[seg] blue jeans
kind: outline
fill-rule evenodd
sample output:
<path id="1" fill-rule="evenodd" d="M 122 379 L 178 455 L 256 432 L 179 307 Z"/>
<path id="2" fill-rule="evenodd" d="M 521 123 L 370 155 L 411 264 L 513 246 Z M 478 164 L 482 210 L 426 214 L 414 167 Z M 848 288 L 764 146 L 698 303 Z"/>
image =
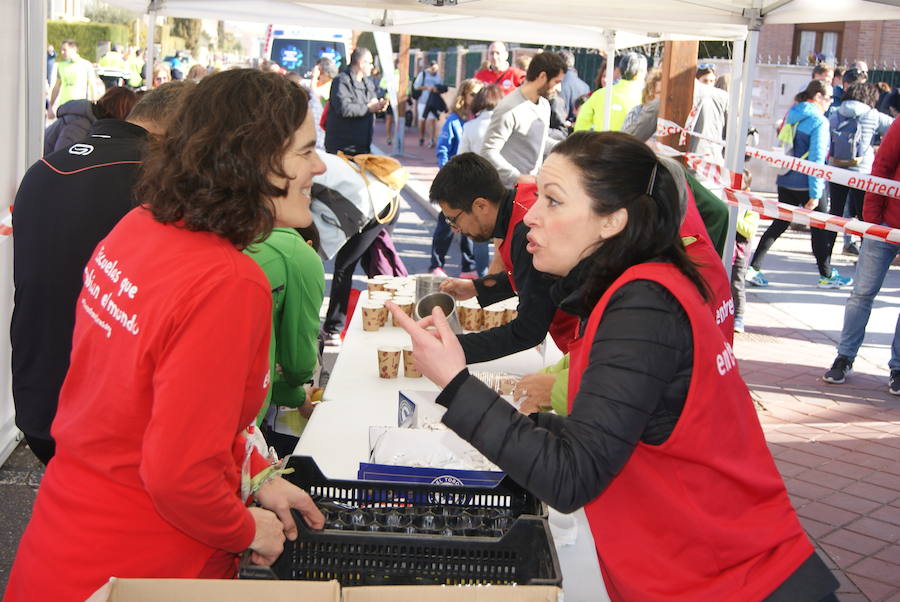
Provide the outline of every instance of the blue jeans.
<path id="1" fill-rule="evenodd" d="M 854 359 L 864 339 L 866 326 L 869 319 L 874 298 L 880 290 L 892 262 L 900 251 L 900 245 L 864 238 L 861 246 L 856 268 L 854 288 L 846 305 L 843 326 L 837 352 L 840 354 Z M 897 322 L 891 349 L 890 370 L 900 370 L 900 315 Z"/>

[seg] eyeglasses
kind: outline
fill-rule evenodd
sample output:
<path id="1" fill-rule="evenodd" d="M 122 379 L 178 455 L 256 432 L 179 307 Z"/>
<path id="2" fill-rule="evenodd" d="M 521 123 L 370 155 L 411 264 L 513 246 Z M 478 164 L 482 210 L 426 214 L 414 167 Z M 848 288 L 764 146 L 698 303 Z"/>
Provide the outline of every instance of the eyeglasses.
<path id="1" fill-rule="evenodd" d="M 458 218 L 465 212 L 461 211 L 456 214 L 457 215 L 451 216 L 447 215 L 445 211 L 443 214 L 445 219 L 450 227 L 458 229 L 459 227 L 457 223 Z"/>

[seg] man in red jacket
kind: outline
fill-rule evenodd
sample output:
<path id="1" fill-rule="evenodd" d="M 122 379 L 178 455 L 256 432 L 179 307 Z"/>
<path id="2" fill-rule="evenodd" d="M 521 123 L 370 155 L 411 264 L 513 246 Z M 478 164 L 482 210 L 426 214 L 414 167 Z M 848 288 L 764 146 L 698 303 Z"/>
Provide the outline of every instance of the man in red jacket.
<path id="1" fill-rule="evenodd" d="M 487 55 L 488 67 L 477 72 L 474 77 L 486 84 L 498 84 L 507 96 L 525 81 L 525 72 L 509 64 L 508 60 L 509 54 L 505 44 L 501 41 L 494 41 L 488 48 Z"/>
<path id="2" fill-rule="evenodd" d="M 823 381 L 834 384 L 842 384 L 852 371 L 853 362 L 865 335 L 865 331 L 874 298 L 879 292 L 889 268 L 900 250 L 900 245 L 874 239 L 864 238 L 860 249 L 853 291 L 846 305 L 842 333 L 837 349 L 838 354 L 830 370 L 823 375 Z M 895 120 L 885 137 L 874 161 L 871 175 L 896 180 L 900 179 L 900 122 Z M 900 229 L 900 200 L 869 192 L 864 196 L 863 209 L 863 221 Z M 900 395 L 900 315 L 898 320 L 891 348 L 889 392 L 894 395 Z"/>

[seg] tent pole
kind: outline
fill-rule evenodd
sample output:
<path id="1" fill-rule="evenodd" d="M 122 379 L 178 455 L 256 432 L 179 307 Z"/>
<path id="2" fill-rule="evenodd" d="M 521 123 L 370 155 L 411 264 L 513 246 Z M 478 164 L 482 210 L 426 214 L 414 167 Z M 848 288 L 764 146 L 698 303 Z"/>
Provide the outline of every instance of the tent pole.
<path id="1" fill-rule="evenodd" d="M 155 37 L 157 16 L 158 12 L 155 6 L 155 2 L 151 2 L 147 15 L 148 20 L 147 43 L 147 47 L 145 53 L 144 80 L 144 87 L 151 90 L 153 86 L 153 71 L 155 59 Z"/>
<path id="2" fill-rule="evenodd" d="M 606 68 L 606 83 L 604 91 L 605 100 L 604 101 L 604 112 L 603 131 L 608 131 L 610 128 L 612 104 L 613 66 L 616 51 L 615 42 L 615 36 L 616 34 L 614 30 L 604 30 L 604 36 L 607 55 Z"/>
<path id="3" fill-rule="evenodd" d="M 733 187 L 742 187 L 743 163 L 746 147 L 746 134 L 750 126 L 750 113 L 753 85 L 755 74 L 758 50 L 759 34 L 762 22 L 757 10 L 756 14 L 750 19 L 746 52 L 745 67 L 741 83 L 739 119 L 734 146 L 734 154 L 731 161 L 728 165 L 735 173 Z M 734 242 L 738 208 L 729 206 L 729 229 L 725 247 L 723 260 L 726 266 L 726 270 L 731 271 L 731 260 L 734 250 Z"/>
<path id="4" fill-rule="evenodd" d="M 738 153 L 739 140 L 746 137 L 740 128 L 740 120 L 742 101 L 742 92 L 744 85 L 743 69 L 744 65 L 745 45 L 743 40 L 734 41 L 733 50 L 731 79 L 726 141 L 725 165 L 733 174 L 743 174 L 743 153 Z M 727 232 L 726 243 L 723 248 L 723 261 L 726 271 L 730 273 L 732 269 L 731 259 L 734 252 L 736 225 L 738 213 L 738 208 L 729 205 L 729 226 Z M 737 182 L 732 181 L 730 186 L 737 186 Z"/>
<path id="5" fill-rule="evenodd" d="M 24 174 L 24 170 L 43 155 L 43 135 L 45 123 L 44 98 L 46 59 L 46 3 L 22 2 L 27 30 L 24 36 L 27 67 L 25 77 L 27 84 L 26 97 L 28 101 L 26 113 L 28 117 L 26 128 L 27 135 L 26 156 L 20 165 L 23 169 L 16 172 L 16 181 Z"/>

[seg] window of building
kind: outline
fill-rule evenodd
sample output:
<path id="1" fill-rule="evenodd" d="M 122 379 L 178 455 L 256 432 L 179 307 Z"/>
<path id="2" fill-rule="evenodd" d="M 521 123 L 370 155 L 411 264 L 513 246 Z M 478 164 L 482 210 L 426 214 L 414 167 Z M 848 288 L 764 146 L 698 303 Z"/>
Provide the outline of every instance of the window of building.
<path id="1" fill-rule="evenodd" d="M 844 22 L 797 24 L 795 28 L 793 47 L 793 60 L 802 65 L 824 62 L 834 65 L 837 61 L 842 42 L 844 27 Z"/>

